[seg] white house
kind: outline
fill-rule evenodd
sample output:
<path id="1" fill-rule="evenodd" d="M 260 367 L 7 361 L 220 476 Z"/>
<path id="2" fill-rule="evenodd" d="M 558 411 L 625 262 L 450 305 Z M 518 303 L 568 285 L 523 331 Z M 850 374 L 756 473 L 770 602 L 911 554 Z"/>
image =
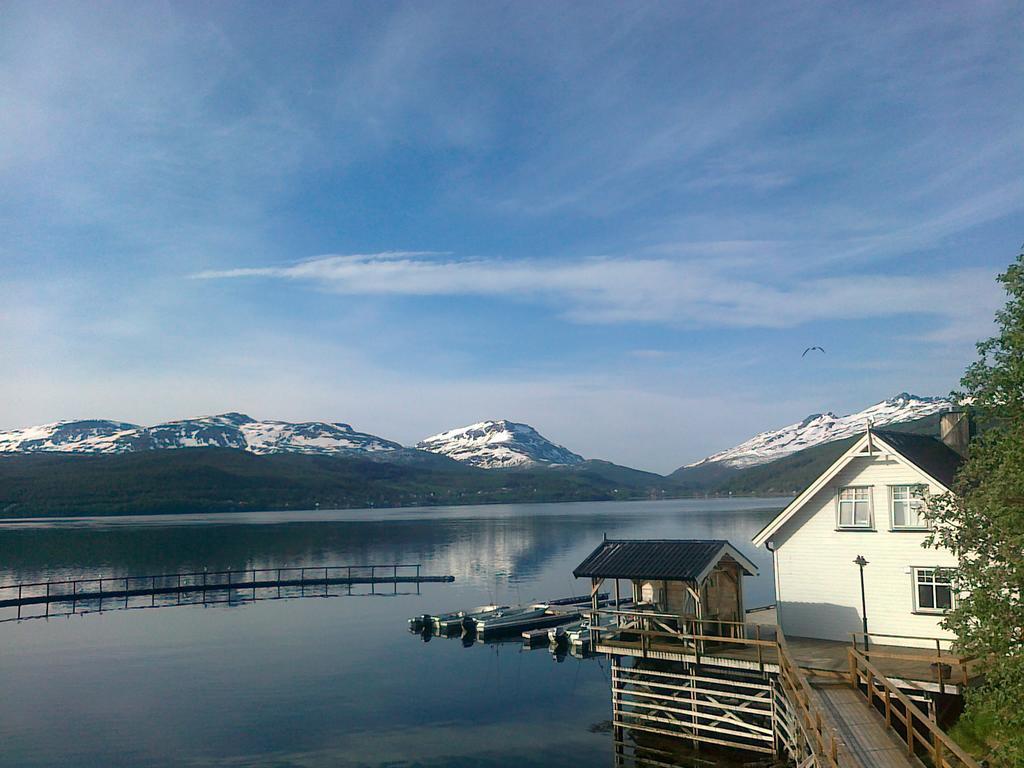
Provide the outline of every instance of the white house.
<path id="1" fill-rule="evenodd" d="M 879 640 L 888 644 L 927 645 L 916 638 L 953 637 L 938 624 L 956 598 L 950 586 L 949 573 L 958 563 L 952 552 L 923 547 L 929 531 L 926 516 L 926 495 L 947 492 L 968 448 L 969 430 L 966 414 L 951 413 L 941 416 L 941 439 L 904 433 L 868 429 L 860 439 L 752 539 L 755 544 L 773 551 L 778 623 L 786 635 L 849 641 L 852 633 L 862 631 L 862 598 L 859 567 L 854 561 L 860 556 L 868 561 L 862 572 L 869 632 L 900 636 Z"/>

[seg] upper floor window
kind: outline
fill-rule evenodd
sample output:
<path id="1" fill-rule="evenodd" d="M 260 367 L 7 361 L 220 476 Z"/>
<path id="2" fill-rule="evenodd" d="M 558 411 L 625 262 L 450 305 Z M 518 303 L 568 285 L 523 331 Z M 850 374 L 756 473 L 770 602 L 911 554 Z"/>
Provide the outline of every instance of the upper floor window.
<path id="1" fill-rule="evenodd" d="M 934 613 L 944 613 L 953 607 L 952 573 L 950 569 L 934 568 L 914 568 L 915 592 L 915 610 L 919 612 Z"/>
<path id="2" fill-rule="evenodd" d="M 923 486 L 917 485 L 899 485 L 890 487 L 892 522 L 892 529 L 926 529 L 928 526 L 923 514 L 925 510 L 925 503 L 923 497 Z"/>
<path id="3" fill-rule="evenodd" d="M 839 490 L 838 501 L 838 523 L 840 528 L 849 528 L 872 529 L 871 488 L 866 486 L 843 488 Z"/>

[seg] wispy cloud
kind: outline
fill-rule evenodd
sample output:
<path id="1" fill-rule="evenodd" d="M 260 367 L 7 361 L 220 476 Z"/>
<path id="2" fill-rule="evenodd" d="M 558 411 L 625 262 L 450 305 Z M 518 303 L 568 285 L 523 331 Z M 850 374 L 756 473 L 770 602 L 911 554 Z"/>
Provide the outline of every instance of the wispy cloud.
<path id="1" fill-rule="evenodd" d="M 507 415 L 563 428 L 565 443 L 596 456 L 602 436 L 635 452 L 638 393 L 605 385 L 583 412 L 581 393 L 612 367 L 632 386 L 662 386 L 666 400 L 651 401 L 652 430 L 636 443 L 672 455 L 682 441 L 727 440 L 720 424 L 733 417 L 736 439 L 757 425 L 790 422 L 805 409 L 853 408 L 902 388 L 941 392 L 955 381 L 1002 298 L 992 278 L 1019 245 L 1016 220 L 1024 209 L 1024 108 L 1018 94 L 1024 63 L 1018 3 L 824 7 L 795 0 L 769 5 L 592 3 L 582 12 L 553 3 L 324 4 L 256 14 L 232 4 L 137 4 L 115 1 L 100 6 L 7 4 L 0 13 L 0 362 L 0 421 L 15 424 L 94 412 L 143 421 L 213 410 L 256 407 L 287 418 L 301 388 L 309 419 L 327 416 L 399 432 L 419 418 L 410 439 L 479 417 Z M 775 362 L 812 342 L 852 367 L 813 377 Z M 726 404 L 699 407 L 673 398 L 710 390 Z M 678 429 L 665 431 L 661 416 L 675 409 Z M 737 411 L 734 392 L 745 386 L 747 405 Z M 130 389 L 138 407 L 119 412 Z M 531 390 L 525 379 L 550 376 Z M 708 429 L 689 422 L 698 410 Z"/>
<path id="2" fill-rule="evenodd" d="M 430 252 L 386 252 L 375 254 L 326 255 L 283 266 L 237 268 L 201 272 L 191 276 L 197 279 L 269 278 L 310 283 L 339 294 L 409 296 L 480 296 L 548 302 L 565 318 L 580 323 L 652 323 L 694 327 L 743 327 L 784 328 L 819 320 L 851 320 L 909 315 L 935 316 L 952 325 L 964 320 L 975 321 L 980 311 L 990 313 L 998 304 L 998 291 L 988 269 L 966 269 L 911 276 L 874 273 L 796 279 L 781 285 L 727 261 L 674 260 L 665 258 L 595 258 L 564 262 L 534 260 L 460 259 Z"/>

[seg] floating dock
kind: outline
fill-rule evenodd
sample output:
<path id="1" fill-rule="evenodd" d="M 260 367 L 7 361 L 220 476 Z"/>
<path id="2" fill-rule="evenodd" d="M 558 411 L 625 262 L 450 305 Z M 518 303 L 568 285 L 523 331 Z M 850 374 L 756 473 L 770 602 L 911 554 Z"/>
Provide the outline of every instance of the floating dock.
<path id="1" fill-rule="evenodd" d="M 369 565 L 303 566 L 272 568 L 257 568 L 131 576 L 111 576 L 0 585 L 0 608 L 17 608 L 20 619 L 22 607 L 58 603 L 75 604 L 88 601 L 127 601 L 132 598 L 174 595 L 178 597 L 219 592 L 251 592 L 254 596 L 257 590 L 276 589 L 281 597 L 281 590 L 298 588 L 301 593 L 331 586 L 386 585 L 393 586 L 396 593 L 398 584 L 449 583 L 455 581 L 452 575 L 423 575 L 421 564 L 373 564 Z"/>

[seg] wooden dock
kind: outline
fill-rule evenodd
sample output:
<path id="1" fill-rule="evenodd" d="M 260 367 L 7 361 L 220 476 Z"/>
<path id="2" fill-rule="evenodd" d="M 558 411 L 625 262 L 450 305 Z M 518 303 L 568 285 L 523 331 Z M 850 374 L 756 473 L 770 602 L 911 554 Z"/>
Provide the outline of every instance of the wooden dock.
<path id="1" fill-rule="evenodd" d="M 600 612 L 605 624 L 594 627 L 596 650 L 630 656 L 696 663 L 707 663 L 739 669 L 778 672 L 777 630 L 776 626 L 734 622 L 705 622 L 710 628 L 704 629 L 667 622 L 660 614 L 605 610 Z M 921 692 L 962 694 L 975 675 L 976 660 L 965 658 L 940 648 L 920 648 L 882 643 L 872 635 L 869 657 L 882 673 L 903 688 Z M 813 676 L 849 677 L 848 651 L 854 644 L 847 642 L 798 637 L 786 637 L 789 651 L 798 665 Z"/>
<path id="2" fill-rule="evenodd" d="M 613 727 L 674 737 L 687 741 L 731 747 L 753 753 L 785 753 L 801 768 L 924 768 L 979 768 L 978 763 L 952 740 L 926 711 L 930 695 L 960 693 L 970 680 L 969 660 L 941 648 L 910 648 L 871 641 L 867 651 L 854 644 L 786 637 L 775 627 L 677 617 L 645 611 L 591 611 L 591 630 L 596 651 L 612 655 Z"/>

